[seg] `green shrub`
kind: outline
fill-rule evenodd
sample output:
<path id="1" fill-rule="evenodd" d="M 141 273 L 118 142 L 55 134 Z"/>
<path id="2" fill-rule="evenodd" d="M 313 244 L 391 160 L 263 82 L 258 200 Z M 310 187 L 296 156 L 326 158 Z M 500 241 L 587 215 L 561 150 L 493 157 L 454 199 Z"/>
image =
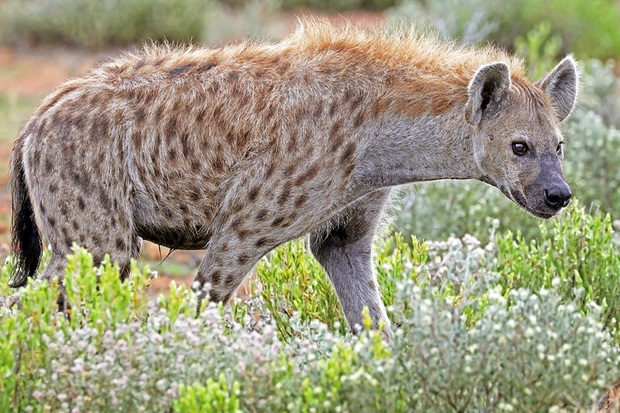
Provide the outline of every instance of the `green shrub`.
<path id="1" fill-rule="evenodd" d="M 543 288 L 554 288 L 566 299 L 576 300 L 579 308 L 586 313 L 589 309 L 589 303 L 593 302 L 602 308 L 602 321 L 611 328 L 617 329 L 617 318 L 620 313 L 620 256 L 613 241 L 613 230 L 609 214 L 590 216 L 575 202 L 560 218 L 542 226 L 540 238 L 527 242 L 519 232 L 515 235 L 509 231 L 497 237 L 498 257 L 498 270 L 502 275 L 502 284 L 506 289 L 525 288 L 536 290 Z"/>
<path id="2" fill-rule="evenodd" d="M 57 293 L 45 285 L 21 289 L 22 311 L 0 307 L 0 401 L 2 411 L 147 411 L 151 412 L 246 411 L 475 411 L 521 410 L 534 411 L 590 409 L 609 384 L 618 377 L 620 363 L 618 342 L 604 325 L 619 314 L 614 300 L 597 306 L 586 302 L 610 283 L 618 259 L 612 252 L 608 218 L 590 217 L 577 208 L 559 219 L 544 237 L 545 248 L 505 234 L 489 235 L 498 243 L 482 244 L 472 236 L 409 246 L 396 234 L 375 245 L 377 269 L 393 326 L 394 343 L 387 347 L 379 334 L 367 330 L 358 338 L 342 334 L 333 320 L 342 318 L 335 302 L 323 303 L 336 308 L 319 309 L 316 303 L 329 288 L 318 265 L 304 253 L 301 242 L 274 251 L 258 268 L 259 283 L 283 283 L 265 292 L 266 286 L 249 302 L 226 307 L 209 305 L 196 317 L 196 296 L 184 287 L 171 286 L 170 295 L 147 303 L 145 289 L 150 273 L 133 267 L 130 280 L 118 282 L 118 270 L 108 263 L 92 269 L 92 258 L 79 248 L 70 258 L 66 281 L 71 312 L 69 317 L 54 312 Z M 589 295 L 578 295 L 575 303 L 568 288 L 576 268 Z M 7 294 L 8 267 L 3 268 L 0 291 Z M 279 339 L 276 322 L 286 324 L 285 331 L 293 332 Z M 296 308 L 292 317 L 276 314 L 284 308 Z M 534 266 L 533 256 L 550 268 Z M 562 282 L 545 282 L 553 275 Z M 560 256 L 547 252 L 546 245 Z M 289 295 L 294 304 L 284 302 Z"/>
<path id="3" fill-rule="evenodd" d="M 231 413 L 240 413 L 240 402 L 238 398 L 239 392 L 239 383 L 234 381 L 230 390 L 226 378 L 221 372 L 216 383 L 212 378 L 207 379 L 206 387 L 195 382 L 192 386 L 179 385 L 179 399 L 174 401 L 174 411 L 181 413 L 200 413 L 204 412 Z"/>
<path id="4" fill-rule="evenodd" d="M 540 79 L 549 71 L 554 67 L 562 45 L 562 39 L 556 34 L 552 33 L 551 25 L 545 21 L 523 35 L 516 38 L 514 44 L 516 53 L 526 59 L 528 66 L 529 76 L 533 79 Z"/>
<path id="5" fill-rule="evenodd" d="M 205 17 L 209 4 L 209 0 L 102 0 L 98 1 L 82 0 L 7 0 L 0 3 L 0 39 L 3 43 L 19 41 L 24 38 L 37 43 L 60 43 L 90 47 L 101 47 L 109 45 L 123 45 L 142 42 L 149 39 L 157 40 L 186 41 L 190 39 L 200 39 L 204 29 Z"/>
<path id="6" fill-rule="evenodd" d="M 562 47 L 557 50 L 559 54 L 574 53 L 579 59 L 592 58 L 606 59 L 620 56 L 620 27 L 617 23 L 620 18 L 620 8 L 614 0 L 574 0 L 570 1 L 552 0 L 542 3 L 536 0 L 523 0 L 512 2 L 496 2 L 485 0 L 437 0 L 433 1 L 417 0 L 403 0 L 391 11 L 391 15 L 398 20 L 405 19 L 434 27 L 443 37 L 456 38 L 469 43 L 492 41 L 512 50 L 516 39 L 544 24 L 549 24 L 552 33 L 561 39 Z"/>
<path id="7" fill-rule="evenodd" d="M 346 335 L 349 327 L 341 311 L 338 300 L 329 280 L 321 267 L 305 249 L 304 241 L 299 240 L 287 244 L 271 253 L 268 259 L 260 261 L 257 268 L 260 295 L 265 306 L 275 320 L 281 338 L 287 340 L 296 334 L 290 322 L 292 318 L 298 319 L 303 325 L 315 319 Z M 395 234 L 376 244 L 374 257 L 377 268 L 377 275 L 385 306 L 393 305 L 396 279 L 391 274 L 398 274 L 398 280 L 415 278 L 417 267 L 426 261 L 426 245 L 418 243 L 414 237 L 409 245 L 400 234 Z"/>
<path id="8" fill-rule="evenodd" d="M 610 213 L 615 218 L 620 217 L 620 194 L 617 190 L 620 186 L 620 169 L 617 164 L 620 157 L 620 111 L 618 95 L 620 91 L 620 79 L 613 75 L 613 63 L 604 64 L 594 61 L 585 65 L 580 103 L 565 126 L 566 148 L 565 172 L 576 196 L 588 207 L 594 207 Z"/>
<path id="9" fill-rule="evenodd" d="M 338 299 L 329 281 L 321 267 L 305 250 L 303 241 L 299 240 L 287 244 L 271 253 L 269 259 L 260 261 L 257 267 L 257 271 L 260 282 L 259 290 L 266 307 L 274 319 L 282 338 L 287 339 L 295 334 L 290 324 L 291 317 L 296 316 L 303 324 L 315 319 L 330 326 L 338 325 L 341 332 L 345 333 L 347 326 L 339 306 Z"/>

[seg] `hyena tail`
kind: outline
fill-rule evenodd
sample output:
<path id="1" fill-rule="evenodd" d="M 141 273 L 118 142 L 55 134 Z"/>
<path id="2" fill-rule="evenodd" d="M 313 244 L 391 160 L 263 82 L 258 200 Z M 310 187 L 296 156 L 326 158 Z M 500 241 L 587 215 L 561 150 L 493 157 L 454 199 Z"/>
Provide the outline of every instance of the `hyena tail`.
<path id="1" fill-rule="evenodd" d="M 11 233 L 12 239 L 11 248 L 15 260 L 12 273 L 9 282 L 9 287 L 16 288 L 26 285 L 28 278 L 34 276 L 38 268 L 42 254 L 42 242 L 40 233 L 35 220 L 33 209 L 25 179 L 22 150 L 22 145 L 19 140 L 14 147 L 11 163 L 10 183 L 12 194 L 12 226 Z"/>

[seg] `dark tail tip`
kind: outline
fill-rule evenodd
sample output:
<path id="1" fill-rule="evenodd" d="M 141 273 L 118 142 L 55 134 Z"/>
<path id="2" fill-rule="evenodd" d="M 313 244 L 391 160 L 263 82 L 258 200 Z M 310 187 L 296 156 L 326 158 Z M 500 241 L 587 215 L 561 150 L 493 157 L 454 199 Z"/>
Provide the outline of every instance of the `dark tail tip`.
<path id="1" fill-rule="evenodd" d="M 12 226 L 11 233 L 12 237 L 11 248 L 16 260 L 9 281 L 9 287 L 16 288 L 26 285 L 28 278 L 35 275 L 41 259 L 42 251 L 42 243 L 41 236 L 37 227 L 33 209 L 25 179 L 22 160 L 21 143 L 19 139 L 14 148 L 11 163 L 12 217 Z"/>

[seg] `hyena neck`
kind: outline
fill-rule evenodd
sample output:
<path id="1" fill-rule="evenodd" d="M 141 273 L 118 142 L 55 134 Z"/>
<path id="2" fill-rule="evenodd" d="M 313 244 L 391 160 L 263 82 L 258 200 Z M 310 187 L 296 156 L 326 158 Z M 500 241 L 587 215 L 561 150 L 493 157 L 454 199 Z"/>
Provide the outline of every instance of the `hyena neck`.
<path id="1" fill-rule="evenodd" d="M 366 136 L 367 143 L 365 152 L 356 174 L 359 184 L 356 191 L 359 195 L 380 188 L 416 182 L 450 179 L 482 179 L 482 173 L 475 161 L 471 126 L 465 122 L 463 105 L 455 105 L 440 115 L 424 114 L 414 118 L 406 118 L 387 113 Z"/>

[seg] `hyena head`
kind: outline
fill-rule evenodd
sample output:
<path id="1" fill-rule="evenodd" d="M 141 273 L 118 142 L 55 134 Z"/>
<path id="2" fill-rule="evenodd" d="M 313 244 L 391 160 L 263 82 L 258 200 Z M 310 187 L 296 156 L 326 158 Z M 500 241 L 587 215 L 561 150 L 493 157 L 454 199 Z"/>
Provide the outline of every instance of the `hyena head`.
<path id="1" fill-rule="evenodd" d="M 570 114 L 576 100 L 578 76 L 575 63 L 571 57 L 567 57 L 539 81 L 533 84 L 521 79 L 511 79 L 509 67 L 503 63 L 494 63 L 483 66 L 476 72 L 469 84 L 469 97 L 466 107 L 465 119 L 472 126 L 474 158 L 482 173 L 482 180 L 497 187 L 511 200 L 534 215 L 543 218 L 550 218 L 569 203 L 571 196 L 570 188 L 564 179 L 561 162 L 563 158 L 563 138 L 558 124 Z"/>

